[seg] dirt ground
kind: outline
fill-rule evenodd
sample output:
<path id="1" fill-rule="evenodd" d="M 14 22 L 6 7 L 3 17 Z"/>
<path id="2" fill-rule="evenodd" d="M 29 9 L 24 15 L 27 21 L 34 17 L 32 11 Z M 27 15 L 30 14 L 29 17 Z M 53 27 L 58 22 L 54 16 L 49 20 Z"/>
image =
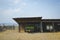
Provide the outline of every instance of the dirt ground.
<path id="1" fill-rule="evenodd" d="M 4 32 L 0 32 L 0 40 L 60 40 L 60 32 L 48 33 L 19 33 L 18 31 L 12 30 L 8 30 Z"/>

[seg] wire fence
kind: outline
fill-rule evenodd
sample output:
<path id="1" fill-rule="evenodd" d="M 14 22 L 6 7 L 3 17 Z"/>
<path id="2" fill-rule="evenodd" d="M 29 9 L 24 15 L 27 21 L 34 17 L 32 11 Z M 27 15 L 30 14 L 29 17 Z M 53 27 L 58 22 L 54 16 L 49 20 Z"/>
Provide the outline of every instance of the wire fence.
<path id="1" fill-rule="evenodd" d="M 0 32 L 2 32 L 8 30 L 15 30 L 15 27 L 17 26 L 13 25 L 6 25 L 2 24 L 4 25 L 0 25 Z"/>

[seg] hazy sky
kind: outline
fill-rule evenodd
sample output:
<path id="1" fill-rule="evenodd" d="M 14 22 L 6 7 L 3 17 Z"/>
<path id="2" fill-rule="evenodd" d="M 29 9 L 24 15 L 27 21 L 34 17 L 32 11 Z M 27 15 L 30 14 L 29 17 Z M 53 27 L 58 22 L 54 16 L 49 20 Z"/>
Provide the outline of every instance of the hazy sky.
<path id="1" fill-rule="evenodd" d="M 20 17 L 29 17 L 27 16 L 31 17 L 34 16 L 41 17 L 41 16 L 46 19 L 47 18 L 56 18 L 54 19 L 59 18 L 60 18 L 60 0 L 0 0 L 0 23 L 17 23 L 11 18 Z"/>

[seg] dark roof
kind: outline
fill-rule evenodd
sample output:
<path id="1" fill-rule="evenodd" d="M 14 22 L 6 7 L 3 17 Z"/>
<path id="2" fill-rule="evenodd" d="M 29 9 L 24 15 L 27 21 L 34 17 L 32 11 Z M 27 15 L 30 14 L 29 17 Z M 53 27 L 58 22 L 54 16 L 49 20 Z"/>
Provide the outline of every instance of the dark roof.
<path id="1" fill-rule="evenodd" d="M 19 18 L 12 18 L 15 19 L 31 19 L 29 18 L 34 19 L 39 18 L 39 19 L 43 17 L 21 17 Z"/>
<path id="2" fill-rule="evenodd" d="M 43 19 L 41 20 L 46 22 L 47 20 L 48 22 L 51 21 L 51 22 L 54 21 L 54 22 L 59 21 L 60 23 L 60 19 Z"/>
<path id="3" fill-rule="evenodd" d="M 41 21 L 41 18 L 43 17 L 27 17 L 23 18 L 13 18 L 17 23 L 24 22 L 37 22 Z"/>
<path id="4" fill-rule="evenodd" d="M 17 23 L 26 22 L 41 22 L 39 21 L 46 22 L 60 22 L 60 19 L 42 19 L 42 17 L 22 17 L 20 18 L 13 18 Z"/>

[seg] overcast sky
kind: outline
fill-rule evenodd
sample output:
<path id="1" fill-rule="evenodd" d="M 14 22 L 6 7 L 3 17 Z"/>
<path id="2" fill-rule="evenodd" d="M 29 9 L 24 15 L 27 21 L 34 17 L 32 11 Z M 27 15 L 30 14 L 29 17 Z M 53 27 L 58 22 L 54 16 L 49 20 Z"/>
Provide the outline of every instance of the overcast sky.
<path id="1" fill-rule="evenodd" d="M 57 19 L 55 18 L 59 19 L 58 18 L 60 19 L 60 0 L 0 0 L 0 23 L 17 23 L 11 18 L 13 18 L 17 17 L 15 18 L 20 17 L 27 17 L 30 16 L 28 17 L 36 16 L 34 17 L 38 16 L 36 17 L 42 17 L 46 19 L 48 18 L 52 18 L 50 19 L 54 18 Z"/>

